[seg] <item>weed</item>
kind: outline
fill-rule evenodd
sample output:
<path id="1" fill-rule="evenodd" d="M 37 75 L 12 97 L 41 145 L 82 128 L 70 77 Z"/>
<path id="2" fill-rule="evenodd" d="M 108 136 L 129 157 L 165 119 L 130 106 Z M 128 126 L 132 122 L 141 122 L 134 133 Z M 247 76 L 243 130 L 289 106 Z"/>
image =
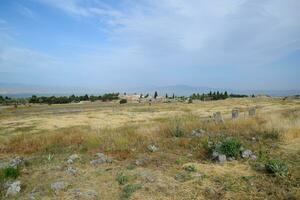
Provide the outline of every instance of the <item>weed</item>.
<path id="1" fill-rule="evenodd" d="M 132 194 L 136 191 L 140 189 L 141 189 L 141 185 L 139 184 L 129 184 L 127 185 L 123 188 L 122 193 L 121 199 L 129 199 Z"/>
<path id="2" fill-rule="evenodd" d="M 121 185 L 125 185 L 128 181 L 129 177 L 128 179 L 128 176 L 124 175 L 124 173 L 122 172 L 120 173 L 118 173 L 116 179 L 117 182 Z"/>
<path id="3" fill-rule="evenodd" d="M 281 177 L 283 177 L 287 175 L 288 173 L 288 168 L 286 164 L 282 161 L 281 160 L 271 159 L 270 161 L 269 159 L 265 165 L 266 171 L 269 173 L 277 175 Z"/>
<path id="4" fill-rule="evenodd" d="M 190 172 L 196 172 L 197 170 L 196 166 L 191 164 L 184 166 L 184 170 Z"/>

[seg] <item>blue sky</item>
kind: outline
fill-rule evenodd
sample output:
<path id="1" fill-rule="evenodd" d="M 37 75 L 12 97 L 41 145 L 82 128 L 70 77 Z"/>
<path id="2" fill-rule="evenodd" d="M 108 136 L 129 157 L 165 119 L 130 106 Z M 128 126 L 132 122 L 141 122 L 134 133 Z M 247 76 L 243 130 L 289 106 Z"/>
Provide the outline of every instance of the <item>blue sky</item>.
<path id="1" fill-rule="evenodd" d="M 220 1 L 202 0 L 20 0 L 1 0 L 0 5 L 0 83 L 17 83 L 27 85 L 50 86 L 85 87 L 106 89 L 123 87 L 140 87 L 152 85 L 161 86 L 183 84 L 195 86 L 206 86 L 218 88 L 251 89 L 300 89 L 300 0 L 224 0 Z"/>

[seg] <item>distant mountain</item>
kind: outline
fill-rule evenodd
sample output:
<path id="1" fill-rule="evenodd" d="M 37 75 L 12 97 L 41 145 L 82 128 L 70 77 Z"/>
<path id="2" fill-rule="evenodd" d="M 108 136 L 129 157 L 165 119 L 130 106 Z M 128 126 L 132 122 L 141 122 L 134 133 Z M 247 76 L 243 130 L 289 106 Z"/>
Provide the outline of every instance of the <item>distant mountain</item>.
<path id="1" fill-rule="evenodd" d="M 153 95 L 156 90 L 160 96 L 161 95 L 164 96 L 165 94 L 172 95 L 173 93 L 178 96 L 188 96 L 194 93 L 207 93 L 210 91 L 218 91 L 222 92 L 227 91 L 228 93 L 243 94 L 250 95 L 254 94 L 256 95 L 260 94 L 274 96 L 287 96 L 298 95 L 300 94 L 300 90 L 242 90 L 221 88 L 217 88 L 198 86 L 180 85 L 158 86 L 146 86 L 126 88 L 105 89 L 101 88 L 96 88 L 92 89 L 87 87 L 66 87 L 62 86 L 56 87 L 45 86 L 27 85 L 16 83 L 0 83 L 0 95 L 15 97 L 28 97 L 32 95 L 45 96 L 53 96 L 51 95 L 60 96 L 69 95 L 73 94 L 78 95 L 82 95 L 87 94 L 92 95 L 99 95 L 105 93 L 112 92 L 116 92 L 132 94 L 137 93 L 147 94 Z"/>

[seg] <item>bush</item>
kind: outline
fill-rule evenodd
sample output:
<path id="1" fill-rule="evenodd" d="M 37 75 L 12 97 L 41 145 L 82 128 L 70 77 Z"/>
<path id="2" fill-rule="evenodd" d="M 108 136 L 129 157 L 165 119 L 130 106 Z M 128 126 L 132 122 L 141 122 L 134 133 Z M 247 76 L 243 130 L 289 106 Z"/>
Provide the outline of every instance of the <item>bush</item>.
<path id="1" fill-rule="evenodd" d="M 286 164 L 282 161 L 281 160 L 271 159 L 270 161 L 269 159 L 265 165 L 265 168 L 267 172 L 273 174 L 277 175 L 282 176 L 282 177 L 287 175 L 288 173 L 288 168 Z"/>
<path id="2" fill-rule="evenodd" d="M 127 103 L 127 99 L 121 99 L 119 103 L 122 104 L 126 104 Z"/>
<path id="3" fill-rule="evenodd" d="M 239 140 L 238 140 L 234 138 L 228 138 L 222 142 L 215 150 L 219 153 L 221 153 L 227 156 L 228 157 L 238 157 L 240 153 L 240 148 L 241 150 L 242 145 Z"/>
<path id="4" fill-rule="evenodd" d="M 121 185 L 123 185 L 127 183 L 128 181 L 128 176 L 124 175 L 123 171 L 122 173 L 119 173 L 116 178 L 117 182 Z"/>
<path id="5" fill-rule="evenodd" d="M 11 167 L 7 167 L 3 169 L 2 168 L 1 177 L 3 177 L 4 179 L 13 178 L 11 179 L 16 179 L 20 174 L 20 169 L 18 168 Z"/>

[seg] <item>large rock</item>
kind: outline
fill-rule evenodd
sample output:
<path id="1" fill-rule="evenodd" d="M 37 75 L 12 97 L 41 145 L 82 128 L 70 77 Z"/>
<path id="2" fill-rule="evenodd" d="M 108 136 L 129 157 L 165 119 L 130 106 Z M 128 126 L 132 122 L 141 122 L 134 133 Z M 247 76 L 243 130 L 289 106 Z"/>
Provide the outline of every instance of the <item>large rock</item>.
<path id="1" fill-rule="evenodd" d="M 16 196 L 21 190 L 21 183 L 20 181 L 16 181 L 14 182 L 11 184 L 10 184 L 6 193 L 6 197 L 12 196 Z"/>
<path id="2" fill-rule="evenodd" d="M 221 112 L 215 112 L 217 113 L 213 113 L 213 117 L 215 122 L 218 123 L 224 123 L 224 122 Z"/>
<path id="3" fill-rule="evenodd" d="M 239 110 L 237 109 L 233 109 L 232 112 L 232 119 L 234 120 L 238 118 L 239 116 Z"/>

